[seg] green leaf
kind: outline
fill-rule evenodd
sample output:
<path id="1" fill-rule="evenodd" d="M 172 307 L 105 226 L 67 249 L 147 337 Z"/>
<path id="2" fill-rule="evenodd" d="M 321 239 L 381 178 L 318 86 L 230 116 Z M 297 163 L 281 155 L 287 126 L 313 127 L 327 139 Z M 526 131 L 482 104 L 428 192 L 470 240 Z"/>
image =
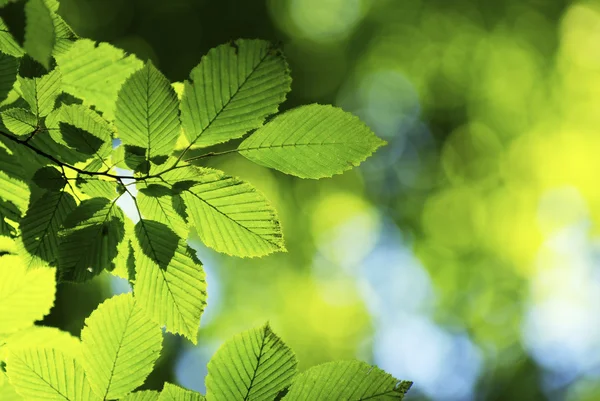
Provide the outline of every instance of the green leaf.
<path id="1" fill-rule="evenodd" d="M 142 183 L 138 183 L 138 191 L 137 200 L 142 216 L 147 219 L 156 221 L 164 224 L 173 230 L 179 238 L 187 239 L 189 232 L 188 226 L 184 218 L 184 206 L 177 201 L 181 199 L 172 189 L 161 185 L 155 184 L 146 185 Z"/>
<path id="2" fill-rule="evenodd" d="M 61 73 L 56 69 L 41 77 L 25 78 L 20 76 L 19 80 L 22 96 L 28 103 L 32 111 L 38 118 L 47 116 L 54 108 L 55 102 L 58 96 L 61 92 Z"/>
<path id="3" fill-rule="evenodd" d="M 177 237 L 175 233 L 164 224 L 154 221 L 141 219 L 136 225 L 135 229 L 137 241 L 133 241 L 133 246 L 135 257 L 136 277 L 134 287 L 134 293 L 141 306 L 155 322 L 166 327 L 166 331 L 182 334 L 196 344 L 197 340 L 197 333 L 201 316 L 206 304 L 206 288 L 205 275 L 200 262 L 196 257 L 194 251 L 189 248 L 184 240 Z"/>
<path id="4" fill-rule="evenodd" d="M 8 379 L 5 374 L 5 373 L 0 370 L 0 394 L 2 394 L 2 401 L 22 401 L 24 400 L 21 396 L 17 394 L 13 386 L 9 384 Z"/>
<path id="5" fill-rule="evenodd" d="M 92 157 L 88 154 L 82 153 L 75 149 L 70 148 L 62 144 L 57 143 L 47 131 L 39 131 L 29 142 L 31 145 L 40 150 L 55 157 L 57 159 L 62 162 L 70 165 L 74 165 L 78 163 L 87 162 Z M 45 165 L 49 163 L 48 159 L 41 157 L 41 162 Z M 34 158 L 36 155 L 29 151 L 27 156 Z M 93 171 L 88 164 L 85 169 L 89 171 Z"/>
<path id="6" fill-rule="evenodd" d="M 112 151 L 111 160 L 112 165 L 125 169 L 130 169 L 136 172 L 140 172 L 144 174 L 148 173 L 149 169 L 149 165 L 146 159 L 146 149 L 141 147 L 126 145 L 121 144 Z"/>
<path id="7" fill-rule="evenodd" d="M 3 123 L 10 132 L 18 136 L 24 136 L 29 134 L 36 130 L 37 126 L 37 117 L 28 110 L 20 108 L 11 108 L 0 113 Z"/>
<path id="8" fill-rule="evenodd" d="M 29 203 L 30 191 L 28 186 L 25 181 L 26 180 L 25 173 L 19 161 L 19 158 L 14 155 L 9 154 L 5 149 L 0 147 L 0 198 L 8 203 L 0 207 L 0 212 L 4 215 L 16 221 L 26 212 Z"/>
<path id="9" fill-rule="evenodd" d="M 109 267 L 109 272 L 114 275 L 133 282 L 135 279 L 135 267 L 130 265 L 133 260 L 133 252 L 131 242 L 135 237 L 134 223 L 125 215 L 124 228 L 125 232 L 123 241 L 118 245 L 117 252 L 117 256 L 114 261 L 113 266 Z"/>
<path id="10" fill-rule="evenodd" d="M 57 0 L 44 0 L 46 4 L 52 12 L 52 16 L 56 38 L 52 54 L 55 56 L 65 53 L 78 38 L 71 28 L 57 13 L 58 12 L 59 4 Z"/>
<path id="11" fill-rule="evenodd" d="M 225 342 L 214 355 L 208 365 L 208 375 L 206 379 L 207 397 L 208 401 L 263 400 L 274 400 L 279 392 L 290 385 L 297 370 L 297 360 L 293 353 L 271 329 L 267 323 L 267 325 L 244 332 Z"/>
<path id="12" fill-rule="evenodd" d="M 148 390 L 144 391 L 138 391 L 130 394 L 121 400 L 124 401 L 158 401 L 159 399 L 160 393 L 156 391 Z"/>
<path id="13" fill-rule="evenodd" d="M 182 181 L 174 185 L 174 189 L 181 192 L 181 196 L 185 203 L 190 220 L 201 239 L 206 245 L 220 252 L 242 257 L 251 257 L 262 256 L 277 251 L 285 251 L 284 243 L 280 225 L 276 212 L 264 196 L 249 184 L 237 178 L 228 176 L 218 170 L 190 167 L 196 174 L 194 180 Z M 165 179 L 176 177 L 177 173 L 165 175 Z"/>
<path id="14" fill-rule="evenodd" d="M 4 101 L 8 96 L 12 89 L 16 81 L 19 65 L 18 59 L 12 56 L 0 52 L 0 101 Z"/>
<path id="15" fill-rule="evenodd" d="M 13 238 L 6 236 L 0 236 L 0 256 L 7 255 L 5 254 L 10 254 L 15 255 L 17 251 L 16 248 L 16 244 Z"/>
<path id="16" fill-rule="evenodd" d="M 2 244 L 6 237 L 12 237 L 16 236 L 16 230 L 6 221 L 6 217 L 2 215 L 2 211 L 0 207 L 0 255 L 7 251 Z"/>
<path id="17" fill-rule="evenodd" d="M 180 102 L 181 100 L 183 95 L 184 89 L 184 83 L 182 82 L 172 82 L 171 85 L 175 91 L 179 100 Z"/>
<path id="18" fill-rule="evenodd" d="M 0 52 L 1 52 L 14 57 L 22 57 L 25 53 L 21 47 L 16 41 L 4 21 L 0 17 Z"/>
<path id="19" fill-rule="evenodd" d="M 93 198 L 88 200 L 84 200 L 67 218 L 60 233 L 61 238 L 59 246 L 59 270 L 61 274 L 61 280 L 79 282 L 85 281 L 92 278 L 111 266 L 117 254 L 117 247 L 124 237 L 124 219 L 123 212 L 115 203 L 103 198 Z"/>
<path id="20" fill-rule="evenodd" d="M 114 119 L 114 111 L 118 92 L 125 81 L 132 73 L 143 67 L 143 63 L 133 55 L 126 55 L 125 52 L 107 43 L 97 44 L 90 40 L 82 39 L 75 42 L 66 52 L 56 55 L 56 59 L 63 76 L 63 90 L 68 93 L 81 99 L 86 103 L 93 105 L 103 113 L 103 117 L 109 120 Z"/>
<path id="21" fill-rule="evenodd" d="M 266 117 L 277 112 L 279 104 L 283 102 L 290 89 L 291 80 L 288 66 L 281 52 L 265 41 L 240 39 L 232 43 L 219 46 L 211 50 L 193 70 L 190 75 L 191 82 L 186 81 L 181 104 L 181 117 L 184 131 L 190 143 L 201 147 L 205 147 L 243 136 L 247 132 L 262 125 Z"/>
<path id="22" fill-rule="evenodd" d="M 50 131 L 51 135 L 56 142 L 67 146 L 81 153 L 91 155 L 103 165 L 107 170 L 110 166 L 107 162 L 112 151 L 112 138 L 114 134 L 113 130 L 107 121 L 102 118 L 99 114 L 85 106 L 77 104 L 64 105 L 50 114 L 46 120 L 46 125 Z"/>
<path id="23" fill-rule="evenodd" d="M 79 176 L 76 182 L 77 187 L 85 194 L 91 197 L 101 197 L 106 198 L 112 201 L 118 196 L 117 189 L 117 185 L 115 181 L 109 181 L 98 178 L 83 178 Z"/>
<path id="24" fill-rule="evenodd" d="M 150 372 L 159 356 L 162 345 L 162 331 L 157 325 L 147 319 L 143 310 L 137 305 L 131 293 L 112 297 L 103 303 L 86 319 L 84 328 L 81 334 L 83 359 L 82 363 L 92 387 L 96 394 L 104 399 L 112 399 L 121 398 L 142 384 Z"/>
<path id="25" fill-rule="evenodd" d="M 327 401 L 333 399 L 342 399 L 351 401 L 368 400 L 402 400 L 411 386 L 412 382 L 398 380 L 378 368 L 359 361 L 337 361 L 316 366 L 309 369 L 295 378 L 289 391 L 283 400 L 287 401 L 302 400 Z"/>
<path id="26" fill-rule="evenodd" d="M 42 319 L 50 310 L 54 303 L 55 289 L 55 270 L 46 267 L 28 270 L 20 257 L 13 255 L 0 256 L 0 295 L 0 333 L 11 333 L 30 326 L 36 321 Z"/>
<path id="27" fill-rule="evenodd" d="M 81 354 L 81 344 L 79 338 L 73 336 L 69 333 L 53 327 L 43 326 L 31 326 L 7 336 L 0 340 L 0 344 L 5 341 L 7 343 L 0 347 L 0 360 L 6 360 L 11 350 L 41 346 L 57 349 L 74 358 L 80 358 Z"/>
<path id="28" fill-rule="evenodd" d="M 173 384 L 166 382 L 160 395 L 157 401 L 204 401 L 206 398 L 199 393 L 189 390 L 183 388 Z"/>
<path id="29" fill-rule="evenodd" d="M 47 192 L 39 199 L 32 203 L 20 224 L 21 234 L 19 241 L 22 257 L 27 267 L 37 267 L 44 264 L 53 263 L 58 260 L 59 252 L 59 241 L 58 234 L 61 227 L 66 218 L 77 206 L 75 201 L 71 195 L 63 190 L 56 192 Z"/>
<path id="30" fill-rule="evenodd" d="M 359 118 L 332 106 L 312 104 L 296 108 L 278 116 L 243 141 L 238 148 L 241 154 L 255 163 L 303 178 L 317 179 L 338 174 L 357 166 L 386 142 L 376 137 L 373 133 Z"/>
<path id="31" fill-rule="evenodd" d="M 92 391 L 84 371 L 80 364 L 72 357 L 56 349 L 45 347 L 32 347 L 15 350 L 11 353 L 7 362 L 7 373 L 11 384 L 13 384 L 19 394 L 28 399 L 35 400 L 90 401 L 101 401 Z"/>
<path id="32" fill-rule="evenodd" d="M 51 166 L 47 166 L 37 170 L 33 176 L 32 180 L 38 187 L 52 191 L 60 191 L 67 185 L 67 181 L 63 175 L 55 167 Z"/>
<path id="33" fill-rule="evenodd" d="M 144 68 L 136 72 L 127 79 L 119 92 L 116 107 L 116 117 L 115 124 L 119 133 L 119 137 L 125 145 L 141 147 L 146 149 L 146 160 L 159 164 L 156 160 L 163 157 L 162 163 L 174 149 L 175 144 L 180 133 L 180 127 L 177 95 L 167 79 L 149 62 Z"/>
<path id="34" fill-rule="evenodd" d="M 26 25 L 25 30 L 24 48 L 30 56 L 42 64 L 45 67 L 49 69 L 52 52 L 55 45 L 55 31 L 52 14 L 53 14 L 46 4 L 45 0 L 28 0 L 25 6 Z"/>

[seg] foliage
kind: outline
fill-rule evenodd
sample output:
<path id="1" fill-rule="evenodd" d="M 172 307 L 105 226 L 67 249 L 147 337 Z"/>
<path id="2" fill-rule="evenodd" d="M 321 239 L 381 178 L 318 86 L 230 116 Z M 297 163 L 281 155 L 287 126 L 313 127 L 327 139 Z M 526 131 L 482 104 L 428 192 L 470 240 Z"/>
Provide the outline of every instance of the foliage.
<path id="1" fill-rule="evenodd" d="M 193 229 L 207 246 L 236 257 L 258 257 L 285 250 L 282 229 L 274 207 L 251 184 L 223 172 L 197 165 L 206 158 L 237 152 L 255 163 L 303 178 L 331 177 L 357 165 L 384 144 L 357 118 L 337 108 L 315 104 L 297 108 L 271 119 L 290 90 L 291 74 L 281 50 L 264 41 L 240 39 L 209 51 L 182 85 L 172 85 L 157 68 L 108 44 L 78 38 L 57 13 L 58 3 L 53 0 L 28 0 L 25 5 L 26 27 L 23 47 L 5 28 L 0 36 L 0 237 L 3 242 L 0 251 L 0 358 L 10 381 L 0 380 L 1 387 L 25 399 L 99 400 L 114 399 L 201 400 L 204 396 L 167 383 L 162 392 L 134 392 L 151 372 L 162 348 L 162 328 L 196 342 L 199 323 L 208 298 L 202 262 L 186 242 Z M 360 362 L 339 362 L 315 368 L 338 376 L 337 385 L 316 369 L 297 375 L 295 354 L 266 326 L 245 332 L 224 344 L 209 364 L 207 400 L 297 399 L 312 391 L 310 399 L 391 397 L 400 400 L 411 385 Z M 57 282 L 82 283 L 106 271 L 128 278 L 134 292 L 107 299 L 87 318 L 80 340 L 58 330 L 34 324 L 51 310 Z M 206 148 L 248 135 L 239 145 L 221 153 Z M 132 198 L 137 216 L 127 216 L 117 203 L 124 196 Z M 188 157 L 188 151 L 205 151 L 198 156 Z M 174 87 L 184 88 L 179 96 Z"/>

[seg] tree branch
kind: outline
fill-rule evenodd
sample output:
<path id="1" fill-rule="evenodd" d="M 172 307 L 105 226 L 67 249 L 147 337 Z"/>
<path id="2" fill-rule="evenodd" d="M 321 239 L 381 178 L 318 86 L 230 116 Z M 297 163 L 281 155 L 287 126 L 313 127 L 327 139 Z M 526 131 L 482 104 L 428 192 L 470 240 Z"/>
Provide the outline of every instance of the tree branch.
<path id="1" fill-rule="evenodd" d="M 112 178 L 117 179 L 137 179 L 136 177 L 130 176 L 124 176 L 111 174 L 107 172 L 93 172 L 81 169 L 62 162 L 55 157 L 39 149 L 27 142 L 27 141 L 20 140 L 13 136 L 2 131 L 0 131 L 0 135 L 14 142 L 22 145 L 28 148 L 37 154 L 53 162 L 59 166 L 64 168 L 68 168 L 81 174 L 91 176 L 103 176 Z"/>
<path id="2" fill-rule="evenodd" d="M 24 140 L 21 140 L 14 136 L 0 130 L 0 135 L 16 143 L 26 147 L 40 156 L 45 158 L 51 161 L 57 165 L 62 169 L 65 176 L 64 171 L 65 168 L 75 171 L 80 174 L 95 177 L 101 176 L 115 179 L 121 182 L 122 179 L 134 180 L 134 182 L 155 178 L 161 178 L 161 175 L 176 169 L 185 167 L 188 165 L 178 165 L 185 153 L 182 153 L 173 166 L 156 174 L 139 177 L 118 175 L 109 173 L 110 169 L 105 171 L 96 171 L 98 172 L 84 170 L 63 162 L 55 157 L 32 145 L 29 141 L 33 136 L 33 134 Z M 184 160 L 182 161 L 186 163 L 204 158 L 223 155 L 238 152 L 238 149 L 229 150 L 220 152 L 211 152 Z M 34 134 L 40 131 L 37 129 Z"/>

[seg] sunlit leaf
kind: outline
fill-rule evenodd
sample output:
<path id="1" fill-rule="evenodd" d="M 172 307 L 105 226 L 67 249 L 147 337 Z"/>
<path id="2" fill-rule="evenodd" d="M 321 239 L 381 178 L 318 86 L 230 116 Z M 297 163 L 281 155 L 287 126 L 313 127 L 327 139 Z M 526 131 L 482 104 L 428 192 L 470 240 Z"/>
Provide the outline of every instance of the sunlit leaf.
<path id="1" fill-rule="evenodd" d="M 110 200 L 114 200 L 118 196 L 117 189 L 117 185 L 115 181 L 104 180 L 96 177 L 90 178 L 83 178 L 79 176 L 76 182 L 77 187 L 85 194 L 91 197 L 102 197 Z"/>
<path id="2" fill-rule="evenodd" d="M 143 63 L 134 56 L 125 54 L 125 52 L 107 43 L 96 43 L 87 39 L 79 39 L 66 52 L 55 55 L 62 74 L 63 90 L 68 93 L 81 99 L 88 103 L 96 106 L 98 110 L 103 111 L 103 116 L 109 120 L 113 120 L 117 94 L 126 79 L 134 72 L 142 67 Z"/>
<path id="3" fill-rule="evenodd" d="M 268 324 L 264 326 L 244 332 L 226 341 L 211 359 L 208 365 L 208 375 L 206 379 L 207 400 L 212 401 L 274 400 L 280 391 L 290 385 L 297 369 L 297 362 L 294 354 L 271 329 Z"/>
<path id="4" fill-rule="evenodd" d="M 55 44 L 55 30 L 53 21 L 52 12 L 49 8 L 44 0 L 27 0 L 25 7 L 26 24 L 25 33 L 24 47 L 28 54 L 44 66 L 49 69 L 52 52 Z"/>
<path id="5" fill-rule="evenodd" d="M 326 401 L 333 399 L 342 399 L 351 401 L 370 400 L 402 400 L 411 386 L 412 382 L 398 380 L 389 374 L 377 368 L 360 361 L 336 361 L 312 367 L 295 378 L 292 385 L 283 400 L 288 401 L 303 400 Z"/>
<path id="6" fill-rule="evenodd" d="M 19 77 L 20 88 L 23 97 L 29 105 L 33 114 L 38 118 L 47 116 L 54 108 L 55 102 L 58 96 L 61 92 L 61 73 L 56 69 L 40 77 L 29 78 Z"/>
<path id="7" fill-rule="evenodd" d="M 112 262 L 116 256 L 118 244 L 124 239 L 124 217 L 122 211 L 115 203 L 103 198 L 93 198 L 83 201 L 67 218 L 60 233 L 59 258 L 59 267 L 61 275 L 61 280 L 80 282 L 92 278 L 111 266 Z"/>
<path id="8" fill-rule="evenodd" d="M 288 66 L 281 52 L 266 41 L 241 39 L 231 43 L 219 46 L 211 50 L 191 72 L 190 81 L 186 81 L 181 102 L 181 118 L 185 134 L 189 142 L 197 146 L 204 147 L 223 142 L 240 137 L 250 130 L 260 127 L 267 116 L 277 112 L 279 106 L 285 99 L 291 83 Z"/>
<path id="9" fill-rule="evenodd" d="M 335 107 L 312 104 L 291 110 L 278 116 L 244 140 L 238 148 L 241 154 L 255 163 L 303 178 L 317 179 L 339 174 L 360 164 L 385 142 L 374 135 L 366 125 L 353 115 Z"/>
<path id="10" fill-rule="evenodd" d="M 7 202 L 4 206 L 0 205 L 0 212 L 14 220 L 18 220 L 26 211 L 29 203 L 30 194 L 30 190 L 26 182 L 25 173 L 18 158 L 10 154 L 4 149 L 0 148 L 0 188 L 2 188 L 2 192 L 0 192 L 0 200 Z"/>
<path id="11" fill-rule="evenodd" d="M 2 19 L 0 19 L 0 52 L 1 52 L 14 57 L 20 57 L 24 55 L 24 51 L 18 43 L 10 32 L 8 27 Z"/>
<path id="12" fill-rule="evenodd" d="M 28 110 L 17 108 L 13 108 L 1 112 L 0 115 L 2 119 L 2 122 L 10 132 L 18 136 L 23 136 L 32 133 L 37 127 L 37 117 Z"/>
<path id="13" fill-rule="evenodd" d="M 130 394 L 121 400 L 124 401 L 158 401 L 159 399 L 160 393 L 156 391 L 148 390 L 144 391 L 138 391 Z"/>
<path id="14" fill-rule="evenodd" d="M 185 389 L 173 384 L 169 383 L 165 383 L 162 391 L 157 401 L 202 401 L 206 398 L 199 393 L 194 391 Z"/>
<path id="15" fill-rule="evenodd" d="M 64 105 L 50 114 L 46 120 L 46 125 L 50 131 L 51 135 L 55 141 L 81 153 L 88 155 L 99 162 L 106 170 L 110 167 L 107 161 L 112 151 L 112 144 L 113 130 L 106 120 L 104 119 L 94 111 L 82 105 L 74 104 L 69 105 Z"/>
<path id="16" fill-rule="evenodd" d="M 182 334 L 196 344 L 200 319 L 206 304 L 206 288 L 205 275 L 200 262 L 195 256 L 195 252 L 188 247 L 185 240 L 181 239 L 167 226 L 159 222 L 148 220 L 140 220 L 136 225 L 136 239 L 133 243 L 135 258 L 136 277 L 134 287 L 134 293 L 141 306 L 155 322 L 166 327 L 166 331 Z"/>
<path id="17" fill-rule="evenodd" d="M 33 347 L 29 348 L 21 348 L 10 353 L 7 363 L 7 373 L 11 384 L 13 384 L 19 394 L 29 399 L 36 400 L 89 401 L 98 401 L 103 400 L 93 393 L 87 379 L 84 371 L 80 364 L 72 357 L 59 350 L 47 347 Z"/>
<path id="18" fill-rule="evenodd" d="M 96 394 L 104 399 L 114 399 L 122 397 L 141 385 L 152 370 L 155 362 L 159 357 L 162 341 L 162 333 L 159 327 L 147 318 L 142 309 L 137 305 L 131 293 L 113 297 L 103 303 L 86 319 L 84 328 L 81 334 L 83 359 L 82 363 L 92 387 Z"/>
<path id="19" fill-rule="evenodd" d="M 50 310 L 54 302 L 56 280 L 54 269 L 43 267 L 36 269 L 27 269 L 20 257 L 13 255 L 0 256 L 0 295 L 0 333 L 12 333 L 32 325 L 36 321 L 42 319 Z"/>
<path id="20" fill-rule="evenodd" d="M 66 217 L 76 208 L 76 202 L 70 194 L 64 191 L 58 191 L 54 192 L 47 192 L 39 199 L 31 204 L 20 225 L 21 235 L 19 239 L 19 243 L 22 250 L 21 254 L 26 266 L 31 267 L 35 267 L 49 263 L 53 263 L 57 261 L 59 254 L 59 243 L 58 234 Z"/>
<path id="21" fill-rule="evenodd" d="M 119 92 L 116 107 L 116 116 L 115 123 L 119 133 L 119 137 L 125 145 L 141 147 L 146 149 L 146 160 L 159 164 L 157 158 L 164 157 L 163 162 L 173 150 L 180 132 L 180 127 L 177 95 L 167 79 L 149 62 L 144 68 L 131 75 L 125 82 Z"/>
<path id="22" fill-rule="evenodd" d="M 176 233 L 178 237 L 185 239 L 188 237 L 188 226 L 182 215 L 184 212 L 184 205 L 176 203 L 179 198 L 173 190 L 164 186 L 157 184 L 144 185 L 140 183 L 138 186 L 139 191 L 137 197 L 141 213 L 144 218 L 162 223 L 166 225 Z"/>
<path id="23" fill-rule="evenodd" d="M 0 349 L 0 360 L 6 360 L 11 350 L 15 349 L 42 346 L 57 349 L 75 358 L 80 358 L 81 354 L 81 344 L 79 338 L 73 336 L 69 333 L 53 327 L 41 326 L 31 326 L 3 338 L 0 342 L 7 342 Z"/>
<path id="24" fill-rule="evenodd" d="M 277 251 L 285 250 L 279 221 L 273 208 L 264 196 L 249 184 L 237 178 L 225 175 L 222 171 L 203 168 L 189 167 L 185 169 L 195 172 L 193 179 L 187 179 L 183 176 L 176 178 L 178 174 L 188 174 L 181 171 L 166 175 L 166 180 L 172 182 L 176 191 L 180 193 L 184 201 L 191 225 L 195 227 L 202 241 L 208 246 L 220 252 L 242 257 L 262 256 Z"/>

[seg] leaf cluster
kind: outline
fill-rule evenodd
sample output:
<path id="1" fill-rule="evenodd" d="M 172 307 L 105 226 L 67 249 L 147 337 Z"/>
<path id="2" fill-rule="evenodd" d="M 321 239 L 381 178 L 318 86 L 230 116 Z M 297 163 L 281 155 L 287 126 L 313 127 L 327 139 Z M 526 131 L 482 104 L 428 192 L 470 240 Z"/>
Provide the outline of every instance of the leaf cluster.
<path id="1" fill-rule="evenodd" d="M 281 49 L 265 41 L 240 39 L 214 48 L 205 55 L 183 83 L 172 83 L 150 62 L 146 63 L 109 44 L 79 38 L 58 14 L 57 0 L 27 0 L 24 4 L 26 24 L 24 43 L 20 45 L 0 19 L 0 272 L 0 333 L 6 340 L 0 359 L 5 361 L 10 382 L 23 398 L 38 399 L 198 399 L 203 397 L 168 384 L 161 393 L 129 393 L 142 384 L 160 353 L 163 327 L 194 342 L 207 298 L 205 275 L 200 261 L 186 239 L 194 230 L 206 246 L 236 257 L 258 257 L 285 250 L 280 221 L 271 203 L 249 183 L 218 170 L 200 166 L 203 159 L 234 152 L 260 165 L 302 178 L 317 179 L 339 174 L 359 164 L 385 143 L 356 117 L 336 107 L 314 104 L 303 106 L 276 115 L 291 86 L 290 70 Z M 279 399 L 287 388 L 285 399 L 317 399 L 335 393 L 352 395 L 377 393 L 402 395 L 408 389 L 390 376 L 358 362 L 325 365 L 296 376 L 296 359 L 267 325 L 227 342 L 211 362 L 207 379 L 208 399 Z M 129 280 L 134 293 L 109 299 L 88 318 L 80 340 L 51 328 L 31 325 L 49 312 L 57 282 L 84 282 L 106 271 Z M 133 199 L 136 215 L 128 216 L 118 205 L 123 196 Z M 336 383 L 318 378 L 325 373 L 339 376 Z M 230 147 L 224 151 L 212 151 L 215 145 Z"/>
<path id="2" fill-rule="evenodd" d="M 383 371 L 359 361 L 341 361 L 319 365 L 299 374 L 295 354 L 272 330 L 268 324 L 242 333 L 225 342 L 209 362 L 206 380 L 207 396 L 166 382 L 162 391 L 134 391 L 143 383 L 159 357 L 162 346 L 162 333 L 160 327 L 146 318 L 144 311 L 132 293 L 114 296 L 101 304 L 86 320 L 80 338 L 50 327 L 34 326 L 33 321 L 42 317 L 51 307 L 54 297 L 54 285 L 51 268 L 27 269 L 23 260 L 16 255 L 0 256 L 0 270 L 10 280 L 0 287 L 0 301 L 3 308 L 20 311 L 18 315 L 1 314 L 0 328 L 5 334 L 0 335 L 0 360 L 4 360 L 6 372 L 0 372 L 0 391 L 5 399 L 90 401 L 113 400 L 212 400 L 216 401 L 253 400 L 332 400 L 402 399 L 412 383 L 398 380 Z M 26 302 L 34 294 L 37 298 L 35 303 Z M 27 283 L 26 287 L 14 288 L 20 283 Z"/>

